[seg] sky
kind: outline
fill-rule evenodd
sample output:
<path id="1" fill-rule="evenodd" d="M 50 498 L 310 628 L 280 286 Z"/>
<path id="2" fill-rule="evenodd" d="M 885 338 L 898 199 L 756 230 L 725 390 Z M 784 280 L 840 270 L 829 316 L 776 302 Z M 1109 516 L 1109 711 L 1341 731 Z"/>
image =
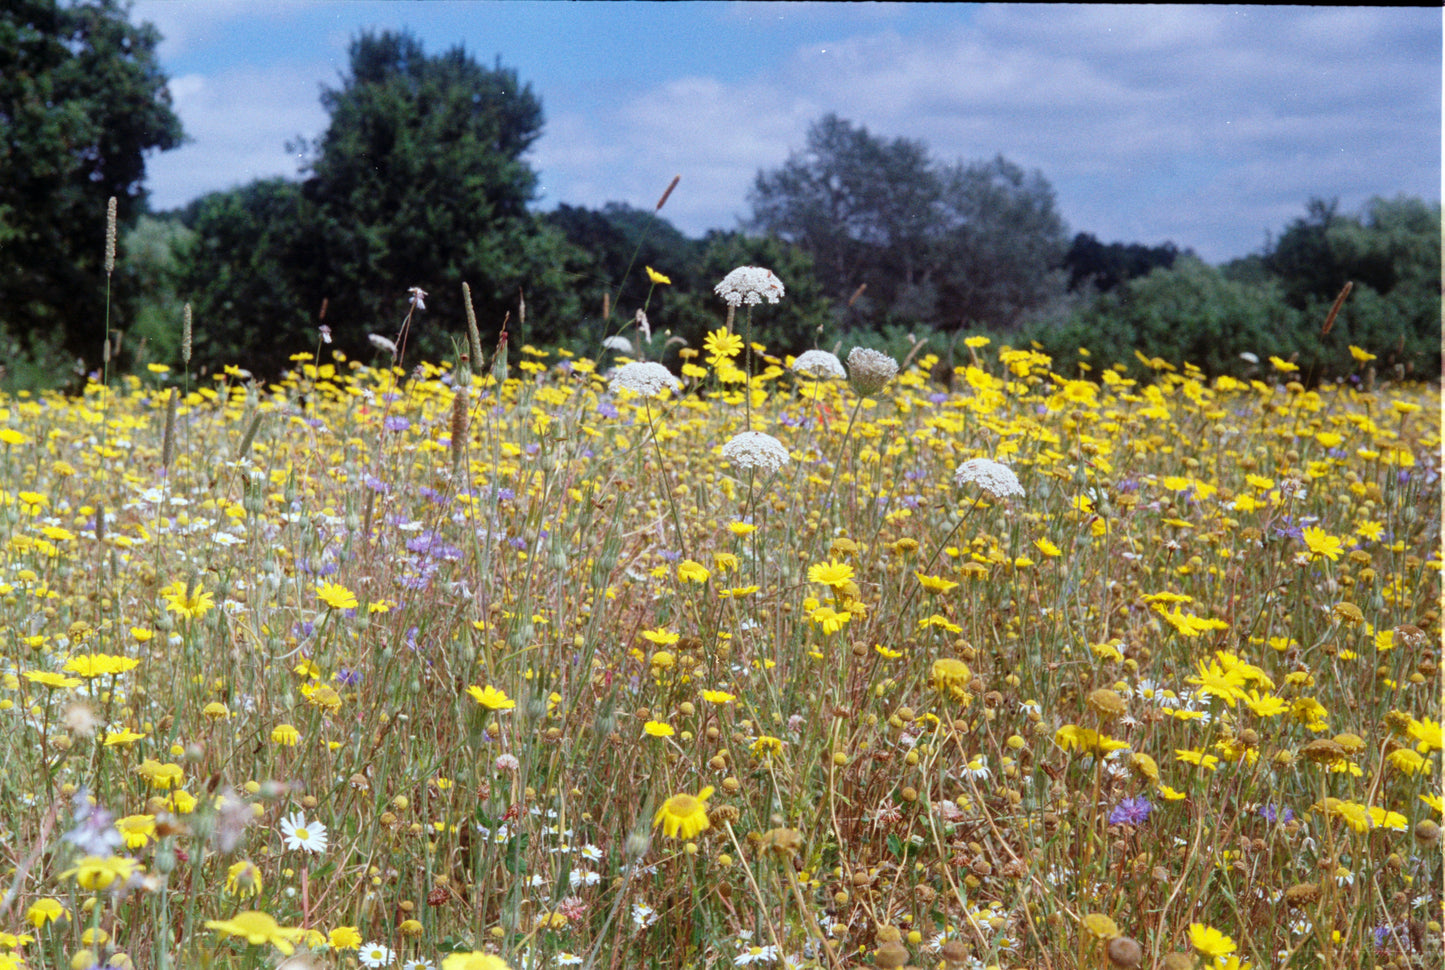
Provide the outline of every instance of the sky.
<path id="1" fill-rule="evenodd" d="M 345 75 L 349 41 L 366 29 L 410 30 L 432 55 L 460 45 L 483 65 L 512 67 L 543 103 L 545 130 L 526 157 L 540 176 L 539 210 L 565 203 L 596 208 L 611 200 L 650 209 L 675 174 L 682 179 L 661 214 L 689 236 L 739 227 L 751 212 L 747 197 L 759 171 L 775 169 L 804 147 L 809 125 L 831 112 L 884 138 L 921 140 L 940 164 L 1003 157 L 1048 179 L 1070 232 L 1089 232 L 1105 242 L 1174 243 L 1216 263 L 1262 250 L 1315 197 L 1338 199 L 1343 212 L 1359 213 L 1373 196 L 1441 198 L 1442 12 L 1429 8 L 714 2 L 505 2 L 501 0 L 138 0 L 131 19 L 155 23 L 163 36 L 158 56 L 189 140 L 182 148 L 149 157 L 147 182 L 153 208 L 164 209 L 262 177 L 298 177 L 299 159 L 287 146 L 320 135 L 328 122 L 318 95 Z"/>

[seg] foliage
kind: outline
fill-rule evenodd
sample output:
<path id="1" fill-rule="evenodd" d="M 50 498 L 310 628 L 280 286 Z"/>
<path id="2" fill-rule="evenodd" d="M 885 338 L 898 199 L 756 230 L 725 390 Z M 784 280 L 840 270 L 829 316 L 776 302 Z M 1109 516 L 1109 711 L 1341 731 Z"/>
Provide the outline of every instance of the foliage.
<path id="1" fill-rule="evenodd" d="M 309 175 L 295 193 L 277 184 L 255 186 L 203 200 L 187 212 L 202 238 L 188 271 L 198 315 L 216 320 L 239 354 L 263 371 L 274 372 L 289 354 L 315 343 L 303 331 L 324 321 L 340 347 L 352 353 L 368 352 L 367 334 L 397 336 L 413 285 L 429 292 L 426 312 L 415 314 L 407 338 L 409 352 L 438 358 L 452 349 L 444 331 L 463 319 L 461 283 L 468 282 L 481 328 L 495 334 L 508 312 L 515 339 L 551 341 L 579 309 L 567 288 L 566 265 L 575 257 L 559 232 L 540 225 L 527 210 L 537 179 L 523 156 L 542 131 L 541 103 L 511 69 L 480 67 L 461 47 L 430 57 L 410 34 L 364 34 L 351 43 L 349 73 L 321 98 L 331 117 L 327 131 L 310 147 Z M 264 278 L 273 295 L 257 303 L 238 299 L 225 282 L 254 275 Z M 223 240 L 252 239 L 259 248 L 237 251 Z M 524 293 L 528 312 L 525 326 L 520 313 Z M 230 356 L 207 354 L 212 365 Z"/>
<path id="2" fill-rule="evenodd" d="M 152 24 L 130 25 L 127 7 L 113 0 L 60 4 L 54 0 L 14 0 L 0 7 L 0 322 L 0 331 L 33 350 L 60 345 L 70 355 L 98 362 L 104 342 L 104 250 L 107 198 L 117 198 L 119 223 L 128 225 L 144 207 L 145 152 L 177 147 L 183 135 L 154 53 L 160 38 Z M 129 296 L 117 293 L 112 300 L 111 325 L 125 327 L 129 317 Z"/>
<path id="3" fill-rule="evenodd" d="M 759 173 L 750 196 L 753 228 L 775 234 L 805 250 L 813 259 L 824 294 L 839 308 L 839 323 L 850 328 L 875 328 L 889 322 L 954 330 L 971 323 L 1011 329 L 1025 314 L 1063 291 L 1055 271 L 1068 247 L 1063 224 L 1056 211 L 1053 191 L 1040 173 L 1027 174 L 1004 158 L 942 167 L 931 161 L 922 142 L 899 138 L 890 142 L 829 113 L 809 129 L 805 150 L 792 155 L 780 169 Z"/>
<path id="4" fill-rule="evenodd" d="M 1072 293 L 1091 286 L 1095 292 L 1106 293 L 1125 282 L 1146 275 L 1156 268 L 1171 268 L 1179 255 L 1192 254 L 1189 250 L 1181 251 L 1171 242 L 1152 247 L 1137 243 L 1126 244 L 1119 242 L 1104 244 L 1091 233 L 1081 232 L 1075 236 L 1063 261 L 1063 267 L 1069 274 L 1068 288 Z"/>

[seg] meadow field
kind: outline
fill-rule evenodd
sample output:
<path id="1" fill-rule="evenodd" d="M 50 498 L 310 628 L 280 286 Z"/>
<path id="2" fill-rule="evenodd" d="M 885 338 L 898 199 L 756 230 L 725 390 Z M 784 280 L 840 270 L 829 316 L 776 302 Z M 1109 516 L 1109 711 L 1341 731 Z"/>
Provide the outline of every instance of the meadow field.
<path id="1" fill-rule="evenodd" d="M 1149 360 L 1147 381 L 1095 359 L 1060 360 L 975 337 L 950 373 L 925 345 L 901 365 L 873 351 L 777 358 L 747 342 L 749 315 L 769 313 L 765 290 L 741 290 L 736 320 L 666 362 L 575 356 L 457 334 L 468 354 L 442 363 L 347 360 L 318 341 L 274 384 L 232 369 L 203 378 L 162 367 L 91 379 L 81 392 L 0 399 L 0 968 L 724 968 L 1441 967 L 1440 391 L 1376 378 L 1362 349 L 1355 373 L 1308 388 L 1277 358 L 1246 381 Z"/>

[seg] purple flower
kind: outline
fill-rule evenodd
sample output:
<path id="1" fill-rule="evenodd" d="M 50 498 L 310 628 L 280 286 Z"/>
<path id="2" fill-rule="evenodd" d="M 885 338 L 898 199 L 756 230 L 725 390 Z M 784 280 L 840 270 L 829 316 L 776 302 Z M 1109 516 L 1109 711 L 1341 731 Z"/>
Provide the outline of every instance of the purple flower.
<path id="1" fill-rule="evenodd" d="M 1278 809 L 1272 804 L 1266 804 L 1259 807 L 1258 811 L 1268 822 L 1273 823 L 1277 821 L 1282 822 L 1288 822 L 1294 818 L 1294 811 L 1286 806 L 1282 809 Z"/>
<path id="2" fill-rule="evenodd" d="M 614 405 L 609 401 L 604 400 L 599 403 L 596 410 L 599 416 L 610 419 L 618 417 L 619 413 Z"/>
<path id="3" fill-rule="evenodd" d="M 385 419 L 383 423 L 385 429 L 389 431 L 398 432 L 407 430 L 410 426 L 409 420 L 403 417 L 397 416 L 392 416 Z"/>
<path id="4" fill-rule="evenodd" d="M 1146 797 L 1141 797 L 1126 798 L 1117 805 L 1109 816 L 1109 825 L 1122 825 L 1137 826 L 1146 821 L 1153 807 Z"/>
<path id="5" fill-rule="evenodd" d="M 359 684 L 362 679 L 362 672 L 342 667 L 338 671 L 336 677 L 337 682 L 340 686 L 347 687 L 353 687 Z"/>

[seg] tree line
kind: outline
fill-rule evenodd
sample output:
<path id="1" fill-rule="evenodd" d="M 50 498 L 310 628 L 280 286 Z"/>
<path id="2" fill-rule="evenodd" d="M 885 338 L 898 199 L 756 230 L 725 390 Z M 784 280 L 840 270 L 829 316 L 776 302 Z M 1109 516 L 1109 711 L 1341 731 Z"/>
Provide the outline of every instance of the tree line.
<path id="1" fill-rule="evenodd" d="M 59 5 L 53 0 L 19 0 L 0 15 L 0 165 L 15 176 L 0 184 L 0 359 L 46 367 L 94 367 L 107 338 L 115 363 L 179 362 L 181 304 L 194 308 L 193 368 L 239 365 L 276 375 L 295 353 L 317 349 L 320 327 L 352 358 L 376 358 L 369 334 L 395 337 L 414 285 L 430 293 L 406 336 L 409 359 L 451 357 L 464 330 L 461 282 L 468 282 L 481 327 L 495 333 L 506 319 L 513 340 L 598 354 L 606 337 L 622 335 L 652 358 L 694 345 L 725 316 L 711 288 L 729 270 L 746 262 L 770 266 L 788 285 L 788 299 L 757 317 L 754 339 L 781 353 L 848 341 L 895 350 L 922 337 L 947 360 L 963 335 L 984 332 L 1070 358 L 1083 348 L 1094 361 L 1135 361 L 1135 351 L 1219 373 L 1247 370 L 1245 355 L 1291 357 L 1313 378 L 1348 371 L 1350 343 L 1417 377 L 1439 373 L 1440 205 L 1410 198 L 1376 199 L 1356 214 L 1317 199 L 1258 254 L 1214 268 L 1173 244 L 1106 243 L 1065 226 L 1048 179 L 1002 158 L 940 163 L 919 140 L 884 138 L 831 113 L 810 126 L 804 147 L 774 170 L 759 172 L 747 199 L 752 212 L 739 228 L 690 239 L 665 219 L 662 205 L 535 208 L 537 177 L 524 156 L 544 131 L 541 100 L 509 67 L 481 65 L 460 46 L 432 56 L 409 33 L 363 33 L 350 46 L 348 72 L 321 96 L 330 122 L 318 139 L 293 146 L 307 160 L 299 180 L 269 179 L 201 197 L 176 212 L 150 213 L 142 187 L 144 153 L 176 146 L 183 137 L 153 53 L 159 37 L 150 25 L 133 26 L 116 0 Z M 111 278 L 101 264 L 100 233 L 109 196 L 120 200 L 121 257 Z M 1347 280 L 1355 287 L 1329 334 L 1318 332 L 1326 311 Z"/>

